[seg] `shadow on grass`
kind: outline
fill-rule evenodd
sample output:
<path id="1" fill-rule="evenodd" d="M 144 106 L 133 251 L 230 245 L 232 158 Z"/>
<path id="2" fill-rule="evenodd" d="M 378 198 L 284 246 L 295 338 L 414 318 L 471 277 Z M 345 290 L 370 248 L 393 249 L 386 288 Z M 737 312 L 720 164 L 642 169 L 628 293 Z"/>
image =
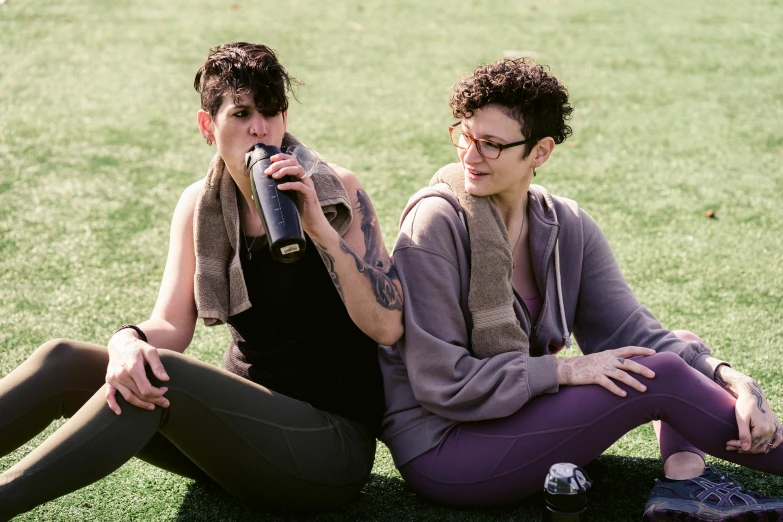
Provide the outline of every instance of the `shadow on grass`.
<path id="1" fill-rule="evenodd" d="M 340 509 L 312 516 L 301 516 L 278 512 L 260 512 L 246 506 L 213 483 L 195 483 L 190 486 L 177 517 L 178 522 L 222 521 L 227 522 L 260 520 L 280 522 L 307 521 L 327 522 L 349 520 L 362 521 L 492 521 L 500 520 L 534 522 L 543 520 L 543 495 L 537 494 L 523 502 L 502 508 L 482 509 L 460 509 L 443 507 L 424 500 L 409 489 L 399 477 L 389 477 L 373 474 L 358 500 Z M 595 484 L 589 495 L 589 508 L 592 520 L 625 522 L 640 520 L 648 494 L 655 478 L 662 473 L 659 459 L 603 456 L 585 467 Z"/>

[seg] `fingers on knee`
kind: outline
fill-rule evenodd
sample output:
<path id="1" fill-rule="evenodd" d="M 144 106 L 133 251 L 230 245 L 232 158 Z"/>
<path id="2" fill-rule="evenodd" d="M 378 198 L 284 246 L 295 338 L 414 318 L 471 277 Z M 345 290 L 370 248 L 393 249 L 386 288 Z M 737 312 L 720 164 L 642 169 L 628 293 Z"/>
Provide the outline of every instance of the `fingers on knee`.
<path id="1" fill-rule="evenodd" d="M 159 358 L 164 369 L 170 380 L 165 382 L 157 379 L 152 373 L 151 369 L 147 367 L 147 374 L 154 386 L 168 386 L 177 376 L 182 374 L 182 370 L 186 364 L 186 356 L 170 350 L 160 349 L 158 353 Z"/>

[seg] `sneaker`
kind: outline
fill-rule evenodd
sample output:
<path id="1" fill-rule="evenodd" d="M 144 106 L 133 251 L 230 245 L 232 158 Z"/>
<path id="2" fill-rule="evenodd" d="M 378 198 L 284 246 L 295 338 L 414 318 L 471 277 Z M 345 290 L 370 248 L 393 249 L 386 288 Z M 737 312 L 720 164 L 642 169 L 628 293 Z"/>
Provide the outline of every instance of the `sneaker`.
<path id="1" fill-rule="evenodd" d="M 681 480 L 657 479 L 648 500 L 644 515 L 644 521 L 653 522 L 685 521 L 690 522 L 739 522 L 764 521 L 783 522 L 783 500 L 763 496 L 746 489 L 727 473 L 722 473 L 710 465 L 702 475 L 691 479 Z"/>

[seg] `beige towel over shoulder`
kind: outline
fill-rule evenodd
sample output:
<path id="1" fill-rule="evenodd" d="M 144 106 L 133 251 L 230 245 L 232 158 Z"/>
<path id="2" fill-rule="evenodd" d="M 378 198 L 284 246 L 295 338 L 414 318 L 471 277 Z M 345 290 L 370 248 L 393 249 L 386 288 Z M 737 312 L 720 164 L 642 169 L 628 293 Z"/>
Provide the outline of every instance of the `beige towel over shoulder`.
<path id="1" fill-rule="evenodd" d="M 242 272 L 239 254 L 240 229 L 236 186 L 225 166 L 223 159 L 216 153 L 210 164 L 203 189 L 197 200 L 194 218 L 194 232 L 196 267 L 194 280 L 195 300 L 199 318 L 203 319 L 206 326 L 224 325 L 228 317 L 243 312 L 251 307 Z M 335 172 L 321 158 L 312 177 L 323 212 L 333 228 L 342 236 L 348 229 L 352 219 L 351 203 L 345 187 Z M 301 143 L 290 134 L 285 133 L 282 150 Z"/>
<path id="2" fill-rule="evenodd" d="M 446 184 L 459 201 L 465 213 L 470 241 L 470 251 L 471 267 L 468 306 L 473 322 L 471 337 L 472 350 L 475 357 L 484 358 L 501 353 L 512 351 L 529 352 L 529 339 L 519 323 L 513 308 L 514 299 L 512 285 L 513 262 L 510 242 L 506 228 L 499 213 L 487 197 L 478 197 L 467 193 L 464 187 L 464 176 L 461 164 L 455 163 L 442 167 L 430 181 L 430 185 Z"/>

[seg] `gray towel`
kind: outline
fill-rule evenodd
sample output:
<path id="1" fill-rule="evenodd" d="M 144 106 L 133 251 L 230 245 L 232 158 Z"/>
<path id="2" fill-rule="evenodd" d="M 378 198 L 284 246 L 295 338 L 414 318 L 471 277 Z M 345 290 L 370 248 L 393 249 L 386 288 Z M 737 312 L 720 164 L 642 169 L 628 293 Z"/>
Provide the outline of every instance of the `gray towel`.
<path id="1" fill-rule="evenodd" d="M 529 338 L 519 324 L 513 306 L 514 299 L 512 285 L 513 259 L 508 233 L 499 213 L 487 197 L 479 197 L 466 193 L 464 186 L 464 175 L 462 165 L 454 162 L 441 168 L 430 181 L 431 186 L 442 183 L 448 186 L 459 202 L 465 213 L 470 241 L 471 270 L 468 306 L 473 322 L 471 336 L 472 350 L 475 357 L 484 358 L 511 351 L 529 352 Z"/>
<path id="2" fill-rule="evenodd" d="M 194 232 L 196 267 L 194 280 L 195 300 L 199 318 L 203 318 L 205 326 L 215 326 L 225 323 L 228 317 L 243 312 L 251 307 L 241 268 L 239 253 L 240 232 L 236 185 L 226 169 L 223 159 L 217 153 L 211 161 L 203 189 L 197 200 L 194 218 Z M 333 228 L 342 236 L 351 225 L 352 215 L 350 200 L 346 189 L 336 174 L 319 155 L 319 161 L 312 177 L 322 210 Z M 283 140 L 283 151 L 294 145 L 303 145 L 290 134 L 286 133 Z"/>

